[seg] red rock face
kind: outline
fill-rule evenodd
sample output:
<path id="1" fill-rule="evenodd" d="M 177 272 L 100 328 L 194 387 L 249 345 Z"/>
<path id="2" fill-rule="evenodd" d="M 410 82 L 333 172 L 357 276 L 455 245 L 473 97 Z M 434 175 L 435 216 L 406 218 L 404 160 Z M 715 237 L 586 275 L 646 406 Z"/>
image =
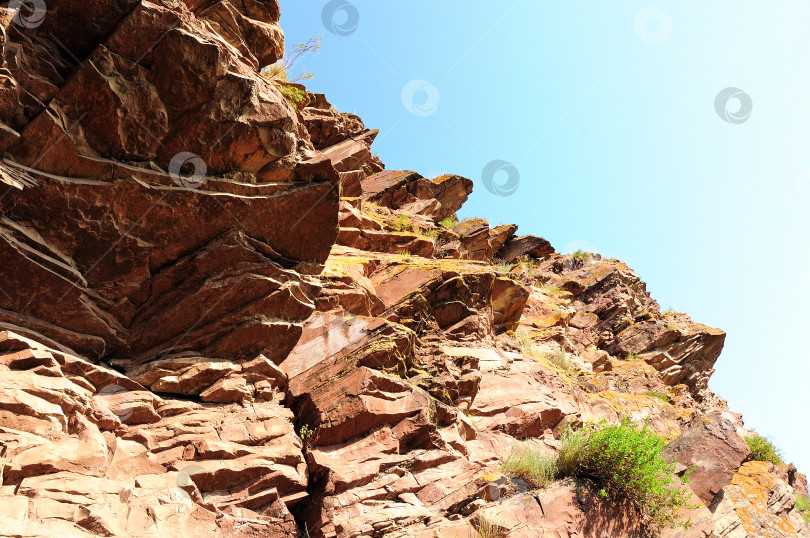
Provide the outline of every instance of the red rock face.
<path id="1" fill-rule="evenodd" d="M 7 125 L 3 148 L 8 157 L 2 165 L 5 184 L 0 200 L 0 254 L 4 261 L 0 321 L 41 341 L 52 342 L 94 358 L 110 358 L 126 367 L 189 351 L 216 358 L 250 359 L 264 352 L 279 363 L 295 345 L 319 287 L 305 275 L 318 273 L 337 234 L 338 174 L 311 146 L 306 128 L 272 83 L 258 75 L 258 69 L 283 55 L 283 37 L 277 25 L 279 11 L 276 2 L 194 4 L 117 2 L 112 8 L 84 11 L 85 2 L 49 1 L 44 25 L 32 30 L 9 23 L 1 43 L 8 90 L 0 96 L 1 121 Z M 193 170 L 173 170 L 180 152 L 196 155 Z M 191 172 L 206 174 L 202 185 L 182 183 Z"/>
<path id="2" fill-rule="evenodd" d="M 686 469 L 691 469 L 690 488 L 707 504 L 712 502 L 723 487 L 728 485 L 736 472 L 751 452 L 744 439 L 737 431 L 733 420 L 720 414 L 709 417 L 693 426 L 677 439 L 667 446 L 665 452 L 666 456 L 676 461 Z"/>
<path id="3" fill-rule="evenodd" d="M 241 536 L 292 536 L 297 530 L 289 509 L 306 497 L 307 476 L 299 438 L 293 434 L 292 413 L 280 404 L 284 384 L 263 374 L 255 365 L 243 368 L 258 386 L 260 377 L 265 379 L 265 387 L 248 409 L 239 405 L 213 406 L 170 398 L 162 398 L 118 372 L 34 342 L 12 332 L 2 331 L 0 337 L 0 436 L 3 483 L 0 492 L 2 534 L 12 536 L 187 536 L 198 535 Z"/>
<path id="4" fill-rule="evenodd" d="M 690 530 L 660 530 L 663 537 L 809 536 L 794 506 L 807 481 L 794 467 L 748 462 L 741 419 L 706 387 L 726 335 L 678 313 L 662 312 L 639 277 L 623 263 L 594 255 L 560 256 L 546 240 L 476 218 L 459 222 L 454 216 L 472 191 L 473 181 L 454 174 L 428 179 L 415 172 L 387 171 L 369 149 L 376 136 L 356 115 L 338 113 L 321 94 L 309 94 L 293 107 L 259 70 L 284 53 L 277 0 L 48 1 L 44 18 L 26 26 L 12 7 L 0 7 L 0 150 L 0 324 L 0 536 L 307 536 L 311 538 L 521 536 L 635 537 L 651 530 L 631 501 L 601 498 L 594 483 L 563 480 L 537 491 L 502 467 L 517 446 L 554 456 L 564 430 L 588 421 L 642 420 L 670 442 L 665 453 L 683 469 L 694 467 Z"/>

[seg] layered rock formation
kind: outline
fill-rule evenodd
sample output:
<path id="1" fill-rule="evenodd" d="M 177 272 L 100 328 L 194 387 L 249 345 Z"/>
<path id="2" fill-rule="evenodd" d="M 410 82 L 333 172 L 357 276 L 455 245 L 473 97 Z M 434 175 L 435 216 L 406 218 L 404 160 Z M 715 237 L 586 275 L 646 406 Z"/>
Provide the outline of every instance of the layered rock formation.
<path id="1" fill-rule="evenodd" d="M 0 97 L 4 158 L 0 175 L 7 186 L 1 199 L 0 254 L 4 262 L 4 293 L 0 295 L 0 322 L 4 327 L 49 341 L 63 350 L 132 367 L 177 354 L 199 354 L 221 358 L 248 358 L 260 350 L 272 350 L 277 361 L 286 356 L 301 334 L 301 324 L 313 310 L 319 284 L 307 276 L 319 273 L 336 236 L 339 177 L 325 156 L 314 149 L 304 123 L 274 85 L 259 75 L 258 68 L 278 59 L 284 50 L 275 2 L 117 2 L 114 9 L 98 3 L 98 13 L 85 13 L 85 0 L 50 1 L 42 25 L 32 30 L 8 21 L 2 43 L 4 93 Z"/>
<path id="2" fill-rule="evenodd" d="M 512 536 L 639 536 L 648 531 L 630 504 L 603 499 L 584 484 L 564 480 L 538 492 L 500 468 L 515 446 L 532 445 L 553 455 L 563 428 L 591 420 L 643 419 L 670 442 L 665 451 L 681 472 L 693 468 L 689 531 L 660 530 L 664 536 L 810 536 L 794 505 L 807 484 L 795 468 L 750 461 L 743 422 L 706 387 L 726 335 L 678 313 L 662 311 L 627 265 L 595 255 L 561 256 L 541 237 L 517 235 L 517 226 L 454 218 L 474 185 L 456 174 L 429 179 L 410 171 L 387 171 L 370 149 L 376 135 L 356 116 L 335 112 L 324 96 L 306 93 L 303 103 L 289 104 L 282 93 L 288 84 L 263 78 L 258 70 L 283 55 L 277 1 L 50 1 L 36 25 L 29 6 L 0 7 L 3 92 L 0 101 L 0 341 L 0 536 L 150 536 L 467 537 L 492 532 Z"/>

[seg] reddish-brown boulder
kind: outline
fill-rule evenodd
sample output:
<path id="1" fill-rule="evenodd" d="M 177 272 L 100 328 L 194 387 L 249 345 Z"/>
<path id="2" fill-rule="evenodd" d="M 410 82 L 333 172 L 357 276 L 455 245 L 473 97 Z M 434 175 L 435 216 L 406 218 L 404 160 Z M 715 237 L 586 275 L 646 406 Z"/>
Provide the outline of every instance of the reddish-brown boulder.
<path id="1" fill-rule="evenodd" d="M 615 339 L 606 345 L 607 350 L 616 356 L 640 355 L 645 360 L 659 370 L 664 381 L 669 385 L 686 384 L 696 392 L 706 388 L 715 363 L 721 352 L 725 341 L 725 332 L 692 322 L 690 318 L 682 314 L 666 314 L 660 319 L 635 323 L 618 334 Z"/>
<path id="2" fill-rule="evenodd" d="M 457 234 L 460 245 L 458 249 L 458 256 L 452 256 L 457 258 L 481 261 L 487 261 L 492 259 L 493 253 L 491 242 L 491 232 L 487 221 L 480 219 L 470 219 L 461 222 L 453 228 L 453 233 Z"/>
<path id="3" fill-rule="evenodd" d="M 502 225 L 494 227 L 490 231 L 490 236 L 489 243 L 493 253 L 497 253 L 501 251 L 506 243 L 508 241 L 513 238 L 518 228 L 518 225 Z"/>
<path id="4" fill-rule="evenodd" d="M 548 241 L 542 238 L 529 235 L 520 237 L 512 237 L 506 241 L 503 247 L 497 251 L 495 257 L 507 263 L 513 263 L 519 259 L 527 256 L 536 259 L 543 259 L 554 253 L 555 251 Z"/>
<path id="5" fill-rule="evenodd" d="M 368 177 L 362 184 L 362 200 L 393 209 L 400 209 L 409 213 L 427 216 L 438 222 L 456 213 L 467 199 L 473 188 L 472 180 L 455 175 L 445 175 L 429 180 L 414 172 L 406 171 L 384 171 Z"/>
<path id="6" fill-rule="evenodd" d="M 502 332 L 515 329 L 522 315 L 530 294 L 529 290 L 516 281 L 510 278 L 497 277 L 493 285 L 492 294 L 493 322 L 495 332 Z"/>
<path id="7" fill-rule="evenodd" d="M 719 492 L 728 484 L 750 452 L 745 440 L 739 434 L 733 420 L 722 414 L 717 414 L 705 418 L 687 430 L 678 438 L 667 445 L 664 451 L 664 456 L 678 462 L 683 470 L 692 470 L 689 486 L 696 495 L 707 504 L 711 503 Z"/>

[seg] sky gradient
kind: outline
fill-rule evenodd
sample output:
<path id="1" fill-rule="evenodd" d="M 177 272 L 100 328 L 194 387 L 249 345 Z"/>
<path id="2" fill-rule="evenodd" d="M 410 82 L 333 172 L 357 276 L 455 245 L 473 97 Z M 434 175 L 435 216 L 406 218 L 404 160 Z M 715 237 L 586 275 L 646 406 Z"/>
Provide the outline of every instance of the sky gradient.
<path id="1" fill-rule="evenodd" d="M 810 46 L 810 4 L 796 0 L 767 5 L 752 1 L 680 2 L 565 3 L 535 0 L 481 1 L 282 0 L 282 25 L 289 45 L 323 34 L 322 52 L 300 63 L 316 75 L 308 89 L 324 93 L 339 110 L 357 113 L 369 127 L 381 129 L 374 149 L 390 169 L 410 169 L 429 177 L 453 172 L 475 180 L 475 191 L 459 216 L 480 216 L 494 224 L 517 223 L 521 233 L 544 236 L 562 253 L 583 247 L 626 262 L 637 271 L 661 306 L 689 313 L 695 321 L 724 329 L 729 336 L 709 387 L 745 417 L 746 426 L 768 436 L 802 472 L 810 472 L 807 387 L 809 368 L 806 341 L 810 331 L 810 251 L 807 236 L 810 225 L 810 65 L 805 58 Z M 512 165 L 493 176 L 483 176 L 488 163 L 499 160 Z"/>

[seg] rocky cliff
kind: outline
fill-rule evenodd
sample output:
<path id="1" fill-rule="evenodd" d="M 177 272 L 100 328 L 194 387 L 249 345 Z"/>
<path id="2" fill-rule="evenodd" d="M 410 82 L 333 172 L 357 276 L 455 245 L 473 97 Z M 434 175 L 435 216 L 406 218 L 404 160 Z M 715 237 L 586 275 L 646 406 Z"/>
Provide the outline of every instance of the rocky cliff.
<path id="1" fill-rule="evenodd" d="M 795 506 L 807 483 L 795 468 L 751 460 L 742 420 L 706 387 L 726 335 L 676 312 L 662 312 L 630 267 L 594 254 L 559 255 L 544 238 L 517 235 L 517 226 L 490 227 L 486 220 L 454 220 L 474 183 L 455 174 L 431 179 L 409 171 L 390 171 L 369 151 L 376 135 L 357 116 L 337 113 L 323 95 L 304 93 L 303 102 L 288 103 L 289 84 L 261 77 L 260 69 L 284 55 L 277 0 L 50 0 L 40 13 L 38 3 L 0 2 L 0 323 L 0 536 L 326 536 L 640 536 L 650 532 L 627 503 L 603 499 L 571 479 L 535 490 L 501 468 L 517 445 L 555 453 L 563 430 L 595 419 L 645 421 L 669 442 L 665 450 L 681 472 L 693 468 L 689 530 L 659 529 L 664 536 L 728 537 L 810 535 Z"/>

